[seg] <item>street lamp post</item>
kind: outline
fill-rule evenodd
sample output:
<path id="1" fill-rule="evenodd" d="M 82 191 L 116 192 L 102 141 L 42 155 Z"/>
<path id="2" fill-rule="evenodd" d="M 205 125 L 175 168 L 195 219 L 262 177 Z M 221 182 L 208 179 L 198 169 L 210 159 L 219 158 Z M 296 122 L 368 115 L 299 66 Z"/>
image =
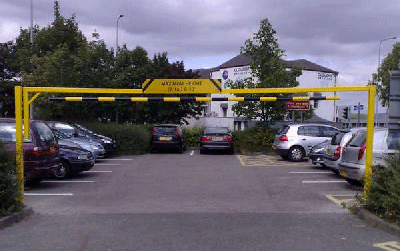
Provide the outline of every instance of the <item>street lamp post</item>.
<path id="1" fill-rule="evenodd" d="M 118 20 L 117 18 L 116 31 L 116 50 L 115 54 L 117 54 L 118 48 L 118 26 L 120 18 L 121 18 L 125 15 L 119 15 Z"/>
<path id="2" fill-rule="evenodd" d="M 397 39 L 397 37 L 389 37 L 381 40 L 379 45 L 378 62 L 378 66 L 377 73 L 379 73 L 379 70 L 381 62 L 380 56 L 381 52 L 381 47 L 383 42 L 388 40 Z M 375 116 L 375 124 L 376 128 L 378 126 L 377 115 L 378 111 L 378 107 L 379 101 L 378 92 L 376 92 L 376 99 Z M 378 83 L 377 84 L 378 86 Z"/>

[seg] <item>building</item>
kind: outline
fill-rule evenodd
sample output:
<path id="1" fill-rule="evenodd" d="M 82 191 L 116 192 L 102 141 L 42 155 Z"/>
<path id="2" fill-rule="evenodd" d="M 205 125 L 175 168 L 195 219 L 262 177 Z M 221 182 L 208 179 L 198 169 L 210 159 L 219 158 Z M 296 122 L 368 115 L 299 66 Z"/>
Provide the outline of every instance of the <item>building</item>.
<path id="1" fill-rule="evenodd" d="M 242 130 L 256 122 L 245 118 L 236 116 L 231 109 L 235 102 L 220 102 L 216 101 L 206 104 L 204 116 L 196 121 L 191 121 L 190 126 L 224 126 L 228 127 L 232 130 Z M 289 61 L 283 60 L 286 64 L 288 69 L 297 67 L 302 69 L 302 75 L 298 77 L 299 87 L 326 87 L 335 86 L 338 74 L 338 72 L 303 59 Z M 243 54 L 241 54 L 215 68 L 198 70 L 198 74 L 203 78 L 221 79 L 222 83 L 222 88 L 227 88 L 226 84 L 228 80 L 234 81 L 251 77 L 249 64 L 251 59 Z M 311 103 L 315 110 L 316 115 L 328 121 L 335 121 L 335 105 L 333 101 L 320 101 Z M 316 92 L 309 94 L 313 96 L 322 96 L 333 95 L 333 93 L 319 93 Z M 226 94 L 211 94 L 212 97 L 226 97 Z"/>

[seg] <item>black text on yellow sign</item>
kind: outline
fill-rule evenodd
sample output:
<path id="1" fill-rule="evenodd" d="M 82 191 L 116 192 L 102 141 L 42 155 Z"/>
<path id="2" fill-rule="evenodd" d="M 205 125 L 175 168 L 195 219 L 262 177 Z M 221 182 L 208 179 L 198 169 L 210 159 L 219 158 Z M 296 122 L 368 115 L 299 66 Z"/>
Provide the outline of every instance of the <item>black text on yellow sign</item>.
<path id="1" fill-rule="evenodd" d="M 198 94 L 221 93 L 221 81 L 217 79 L 147 79 L 142 85 L 143 92 L 147 94 Z"/>

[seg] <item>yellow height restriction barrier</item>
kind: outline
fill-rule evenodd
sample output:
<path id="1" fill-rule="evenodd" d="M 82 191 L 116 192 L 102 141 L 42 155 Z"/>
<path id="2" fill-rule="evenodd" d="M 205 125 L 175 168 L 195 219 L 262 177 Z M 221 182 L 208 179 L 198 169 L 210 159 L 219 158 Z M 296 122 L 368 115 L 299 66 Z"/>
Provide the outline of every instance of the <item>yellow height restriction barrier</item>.
<path id="1" fill-rule="evenodd" d="M 368 201 L 368 195 L 372 180 L 372 154 L 374 122 L 374 110 L 376 85 L 360 86 L 310 87 L 278 88 L 231 89 L 221 89 L 221 81 L 207 79 L 199 80 L 158 80 L 154 79 L 152 80 L 147 80 L 143 83 L 144 89 L 113 89 L 91 88 L 74 88 L 52 87 L 15 87 L 15 109 L 17 137 L 16 138 L 16 154 L 18 181 L 21 189 L 19 199 L 23 203 L 23 143 L 22 134 L 27 139 L 29 136 L 29 105 L 42 93 L 109 94 L 142 95 L 149 94 L 208 94 L 212 93 L 227 94 L 271 94 L 294 93 L 325 92 L 345 92 L 364 91 L 368 92 L 368 109 L 366 149 L 366 164 L 364 192 L 364 202 Z M 66 101 L 78 101 L 91 100 L 103 102 L 111 102 L 124 100 L 128 100 L 132 102 L 147 102 L 152 101 L 175 102 L 193 101 L 200 102 L 223 101 L 257 101 L 272 102 L 284 100 L 299 101 L 306 101 L 316 99 L 308 97 L 295 97 L 288 99 L 284 99 L 277 97 L 231 97 L 225 98 L 203 97 L 131 97 L 127 98 L 109 97 L 90 98 L 80 97 L 57 98 Z M 337 96 L 327 96 L 323 100 L 336 100 Z M 24 135 L 22 132 L 22 122 L 24 122 Z M 34 94 L 32 98 L 29 98 L 29 94 Z M 23 99 L 23 107 L 20 100 Z"/>

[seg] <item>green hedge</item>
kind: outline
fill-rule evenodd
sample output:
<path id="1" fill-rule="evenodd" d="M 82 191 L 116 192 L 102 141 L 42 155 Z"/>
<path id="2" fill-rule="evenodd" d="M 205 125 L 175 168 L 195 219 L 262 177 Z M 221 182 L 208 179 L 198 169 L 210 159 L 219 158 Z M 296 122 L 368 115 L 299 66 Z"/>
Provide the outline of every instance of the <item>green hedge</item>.
<path id="1" fill-rule="evenodd" d="M 183 134 L 185 141 L 186 147 L 199 147 L 200 139 L 201 136 L 204 129 L 204 127 L 200 127 L 196 128 L 183 128 Z"/>
<path id="2" fill-rule="evenodd" d="M 117 144 L 117 149 L 115 154 L 118 155 L 143 154 L 149 149 L 150 135 L 150 131 L 148 126 L 144 125 L 121 124 L 113 123 L 87 122 L 80 122 L 78 123 L 99 134 L 110 137 L 116 140 Z"/>
<path id="3" fill-rule="evenodd" d="M 2 144 L 0 141 L 0 217 L 2 217 L 22 210 L 23 204 L 17 201 L 18 192 L 19 186 L 16 179 L 15 172 L 16 168 L 15 159 L 15 155 L 7 153 L 4 149 Z"/>
<path id="4" fill-rule="evenodd" d="M 372 212 L 380 217 L 391 221 L 396 223 L 400 225 L 400 156 L 398 155 L 388 160 L 389 166 L 385 168 L 384 167 L 374 166 L 373 169 L 373 181 L 369 193 L 369 198 L 367 204 L 367 208 Z"/>
<path id="5" fill-rule="evenodd" d="M 267 153 L 272 151 L 272 144 L 274 140 L 274 137 L 276 133 L 276 130 L 266 126 L 260 125 L 256 125 L 258 126 L 248 128 L 243 131 L 234 131 L 235 136 L 234 138 L 235 146 L 235 150 L 243 153 L 248 152 L 260 152 Z"/>

